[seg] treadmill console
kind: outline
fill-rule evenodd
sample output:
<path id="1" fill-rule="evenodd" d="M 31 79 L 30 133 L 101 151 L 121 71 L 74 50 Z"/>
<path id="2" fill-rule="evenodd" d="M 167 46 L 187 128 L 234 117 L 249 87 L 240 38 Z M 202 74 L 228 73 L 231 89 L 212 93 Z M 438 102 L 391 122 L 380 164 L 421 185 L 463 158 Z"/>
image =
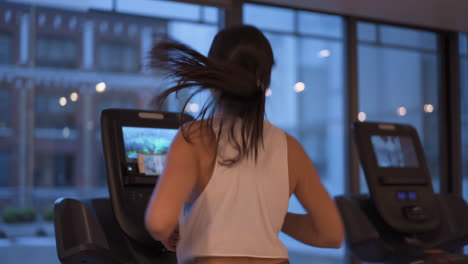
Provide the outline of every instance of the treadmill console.
<path id="1" fill-rule="evenodd" d="M 117 221 L 124 232 L 131 238 L 144 244 L 151 244 L 155 242 L 146 231 L 144 225 L 144 213 L 155 184 L 164 167 L 168 149 L 179 128 L 185 122 L 193 119 L 189 116 L 173 113 L 154 112 L 134 110 L 114 109 L 106 109 L 101 114 L 102 137 L 111 203 Z"/>
<path id="2" fill-rule="evenodd" d="M 157 176 L 161 174 L 165 164 L 167 153 L 171 143 L 178 131 L 178 128 L 162 128 L 146 127 L 122 126 L 120 131 L 118 131 L 119 137 L 121 133 L 125 157 L 122 160 L 121 165 L 123 169 L 123 174 L 124 184 L 128 186 L 133 185 L 139 185 L 154 184 Z"/>
<path id="3" fill-rule="evenodd" d="M 396 230 L 405 233 L 415 233 L 433 230 L 437 228 L 440 221 L 436 206 L 435 197 L 428 169 L 425 160 L 423 149 L 416 131 L 413 127 L 400 124 L 394 124 L 363 122 L 354 123 L 353 130 L 360 159 L 365 175 L 371 196 L 380 215 L 386 223 Z"/>

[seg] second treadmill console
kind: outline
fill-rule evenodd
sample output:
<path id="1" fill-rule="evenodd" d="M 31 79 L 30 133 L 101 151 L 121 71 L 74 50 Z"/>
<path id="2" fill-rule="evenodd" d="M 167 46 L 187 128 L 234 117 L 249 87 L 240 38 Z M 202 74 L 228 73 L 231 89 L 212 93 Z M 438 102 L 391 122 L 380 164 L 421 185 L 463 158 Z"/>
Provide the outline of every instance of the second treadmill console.
<path id="1" fill-rule="evenodd" d="M 354 124 L 353 130 L 360 159 L 365 175 L 370 193 L 377 209 L 382 218 L 395 230 L 405 233 L 423 232 L 433 230 L 438 227 L 440 221 L 434 199 L 435 195 L 432 187 L 431 178 L 425 161 L 423 149 L 416 131 L 413 127 L 400 124 L 395 124 L 364 122 L 359 122 Z"/>

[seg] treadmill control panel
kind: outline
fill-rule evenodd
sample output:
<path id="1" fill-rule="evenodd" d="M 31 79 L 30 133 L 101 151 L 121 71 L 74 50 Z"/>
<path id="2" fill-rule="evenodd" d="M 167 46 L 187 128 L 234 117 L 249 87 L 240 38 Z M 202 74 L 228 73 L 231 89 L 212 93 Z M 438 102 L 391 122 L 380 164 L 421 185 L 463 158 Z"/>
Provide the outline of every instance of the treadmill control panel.
<path id="1" fill-rule="evenodd" d="M 426 162 L 423 148 L 415 128 L 408 125 L 399 124 L 364 122 L 356 122 L 353 128 L 354 136 L 362 167 L 364 171 L 370 194 L 376 208 L 383 220 L 396 231 L 409 234 L 420 233 L 434 230 L 439 226 L 440 218 L 428 168 Z"/>
<path id="2" fill-rule="evenodd" d="M 105 109 L 101 115 L 101 121 L 103 145 L 105 157 L 109 191 L 113 210 L 118 223 L 127 236 L 140 243 L 150 245 L 156 242 L 146 231 L 144 223 L 144 215 L 146 207 L 158 178 L 164 168 L 169 148 L 181 125 L 185 122 L 193 120 L 190 116 L 184 114 L 124 109 Z"/>

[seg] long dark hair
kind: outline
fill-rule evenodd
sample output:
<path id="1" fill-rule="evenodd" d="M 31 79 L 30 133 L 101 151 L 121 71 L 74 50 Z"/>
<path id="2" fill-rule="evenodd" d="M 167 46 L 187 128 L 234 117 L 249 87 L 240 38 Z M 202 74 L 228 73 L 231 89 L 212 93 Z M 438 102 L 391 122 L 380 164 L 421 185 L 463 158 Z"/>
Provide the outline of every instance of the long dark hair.
<path id="1" fill-rule="evenodd" d="M 174 41 L 162 41 L 155 45 L 151 52 L 151 66 L 165 70 L 168 77 L 175 80 L 176 84 L 163 92 L 156 98 L 156 103 L 160 106 L 169 95 L 184 90 L 191 91 L 182 109 L 183 112 L 191 99 L 198 93 L 209 90 L 214 97 L 202 106 L 197 118 L 202 120 L 200 128 L 213 126 L 214 115 L 220 113 L 219 129 L 217 137 L 218 144 L 222 131 L 226 128 L 229 143 L 237 150 L 237 156 L 225 158 L 220 162 L 224 165 L 232 165 L 244 158 L 253 155 L 256 161 L 258 154 L 258 149 L 263 145 L 263 124 L 265 112 L 265 92 L 270 83 L 271 72 L 274 61 L 272 49 L 266 37 L 256 27 L 243 25 L 224 29 L 215 36 L 207 57 L 185 45 Z M 242 120 L 240 138 L 235 136 L 236 120 L 240 118 Z M 185 139 L 191 142 L 188 131 L 193 124 L 182 130 Z"/>

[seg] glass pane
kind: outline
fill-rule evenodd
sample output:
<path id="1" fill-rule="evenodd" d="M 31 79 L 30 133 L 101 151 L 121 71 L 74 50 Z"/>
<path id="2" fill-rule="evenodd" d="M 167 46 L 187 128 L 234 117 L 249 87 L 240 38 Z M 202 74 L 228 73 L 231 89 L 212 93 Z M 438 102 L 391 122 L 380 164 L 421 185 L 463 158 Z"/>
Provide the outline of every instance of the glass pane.
<path id="1" fill-rule="evenodd" d="M 218 28 L 212 25 L 202 24 L 196 24 L 187 22 L 177 21 L 171 21 L 168 25 L 169 38 L 184 42 L 201 53 L 207 56 L 212 41 L 214 37 L 218 31 Z"/>
<path id="2" fill-rule="evenodd" d="M 74 165 L 75 159 L 72 154 L 62 154 L 50 153 L 44 152 L 46 153 L 35 153 L 36 161 L 35 159 L 36 164 L 34 174 L 34 180 L 35 186 L 44 187 L 69 186 L 73 186 L 74 175 L 74 171 L 75 167 Z"/>
<path id="3" fill-rule="evenodd" d="M 377 40 L 377 27 L 375 24 L 369 23 L 361 22 L 357 24 L 358 38 L 359 41 L 363 41 L 376 42 Z"/>
<path id="4" fill-rule="evenodd" d="M 39 214 L 51 207 L 58 197 L 107 196 L 107 188 L 100 130 L 100 112 L 105 108 L 155 109 L 151 102 L 161 88 L 167 88 L 161 77 L 147 67 L 149 52 L 156 41 L 169 36 L 192 46 L 206 55 L 211 42 L 218 29 L 221 9 L 167 1 L 144 0 L 126 1 L 100 0 L 88 1 L 27 0 L 0 1 L 0 64 L 8 54 L 11 65 L 2 65 L 1 79 L 14 84 L 15 89 L 8 90 L 4 85 L 0 86 L 0 169 L 8 172 L 7 178 L 0 173 L 0 216 L 6 207 L 31 208 Z M 27 224 L 29 231 L 20 235 L 5 227 L 0 219 L 0 230 L 6 233 L 13 243 L 6 246 L 0 241 L 0 256 L 7 255 L 15 263 L 59 263 L 56 253 L 52 222 L 43 222 L 40 217 L 35 221 Z M 36 230 L 44 225 L 47 232 L 46 236 L 36 237 Z M 168 103 L 169 109 L 180 110 L 179 102 L 174 100 Z M 4 18 L 4 10 L 11 10 L 12 18 L 8 24 Z M 11 42 L 5 33 L 16 32 Z M 31 10 L 34 5 L 34 12 L 23 12 Z M 199 98 L 190 103 L 198 103 Z M 24 15 L 15 19 L 19 13 Z"/>
<path id="5" fill-rule="evenodd" d="M 244 4 L 243 7 L 244 24 L 254 25 L 261 28 L 270 30 L 288 32 L 294 32 L 294 10 L 290 9 L 274 7 L 260 5 L 250 4 Z"/>
<path id="6" fill-rule="evenodd" d="M 283 8 L 273 8 L 277 13 L 262 13 L 260 21 L 259 14 L 250 11 L 245 13 L 245 21 L 258 27 L 265 33 L 273 48 L 275 60 L 269 94 L 267 98 L 266 113 L 267 118 L 274 124 L 282 128 L 299 140 L 316 166 L 326 188 L 333 196 L 343 194 L 345 173 L 344 168 L 344 115 L 343 52 L 343 41 L 336 32 L 341 32 L 341 21 L 340 17 L 325 16 L 308 12 L 318 25 L 308 29 L 317 36 L 320 32 L 335 32 L 325 38 L 315 37 L 305 37 L 287 33 L 278 32 L 283 25 L 283 19 L 278 19 L 275 14 L 292 14 L 294 10 Z M 282 233 L 280 237 L 287 247 L 290 255 L 291 263 L 310 263 L 311 258 L 318 263 L 343 263 L 344 249 L 323 249 L 311 247 L 303 244 Z M 289 205 L 289 211 L 299 213 L 305 212 L 297 199 L 293 195 Z M 267 10 L 271 7 L 255 6 L 259 10 Z M 246 11 L 253 7 L 249 5 L 244 5 Z M 338 38 L 330 41 L 330 36 Z"/>
<path id="7" fill-rule="evenodd" d="M 417 39 L 421 36 L 425 36 L 429 39 L 436 39 L 437 35 L 431 32 L 391 28 L 396 32 L 404 33 L 409 38 L 402 38 L 398 35 L 394 35 L 394 39 L 390 39 L 387 34 L 387 42 L 391 42 L 400 47 L 394 47 L 382 44 L 370 45 L 364 42 L 360 42 L 358 48 L 359 72 L 359 120 L 364 121 L 391 122 L 409 124 L 416 128 L 424 148 L 427 162 L 433 181 L 434 189 L 438 192 L 440 175 L 439 168 L 440 155 L 439 144 L 439 124 L 438 85 L 439 81 L 438 68 L 438 55 L 437 50 L 431 51 L 424 49 L 419 50 L 412 47 L 404 48 L 399 40 Z M 362 184 L 363 190 L 367 187 Z"/>
<path id="8" fill-rule="evenodd" d="M 12 38 L 11 34 L 0 32 L 0 64 L 8 64 L 12 63 L 12 54 L 13 56 L 12 47 Z"/>
<path id="9" fill-rule="evenodd" d="M 196 5 L 183 3 L 166 1 L 156 0 L 134 0 L 130 1 L 118 1 L 117 6 L 117 10 L 120 12 L 145 16 L 149 16 L 163 18 L 172 19 L 181 19 L 197 21 L 201 20 L 200 15 L 200 6 Z"/>
<path id="10" fill-rule="evenodd" d="M 381 39 L 378 40 L 385 44 L 395 45 L 409 47 L 414 48 L 429 49 L 436 52 L 437 46 L 437 35 L 431 32 L 412 29 L 391 26 L 381 25 L 377 25 Z"/>
<path id="11" fill-rule="evenodd" d="M 76 103 L 70 100 L 66 97 L 52 94 L 40 94 L 36 97 L 35 104 L 35 127 L 42 129 L 57 129 L 61 130 L 65 128 L 72 129 L 76 128 L 75 116 L 76 108 Z"/>
<path id="12" fill-rule="evenodd" d="M 460 38 L 459 36 L 460 42 L 459 44 L 460 48 L 460 54 L 463 55 L 468 55 L 468 34 L 460 34 Z M 463 75 L 463 72 L 462 73 Z"/>
<path id="13" fill-rule="evenodd" d="M 461 98 L 461 137 L 462 143 L 461 147 L 462 155 L 462 165 L 463 193 L 463 197 L 465 200 L 468 199 L 468 54 L 466 51 L 468 48 L 468 33 L 459 34 L 460 38 L 460 53 L 462 54 L 460 57 L 460 76 Z M 464 49 L 466 53 L 462 53 Z"/>
<path id="14" fill-rule="evenodd" d="M 4 128 L 11 127 L 11 110 L 12 92 L 8 90 L 0 90 L 0 129 Z"/>
<path id="15" fill-rule="evenodd" d="M 8 187 L 10 185 L 11 169 L 11 154 L 9 153 L 4 152 L 0 152 L 0 171 L 2 172 L 0 175 L 0 188 L 4 187 Z"/>
<path id="16" fill-rule="evenodd" d="M 8 2 L 13 2 L 20 3 L 26 6 L 30 5 L 39 4 L 43 6 L 57 7 L 61 9 L 76 10 L 80 10 L 85 11 L 89 9 L 112 10 L 112 2 L 115 0 L 105 0 L 83 1 L 74 1 L 40 0 L 13 0 Z"/>
<path id="17" fill-rule="evenodd" d="M 334 37 L 341 38 L 343 33 L 342 17 L 330 15 L 323 14 L 304 11 L 298 11 L 298 32 L 305 34 L 312 34 L 322 36 Z"/>
<path id="18" fill-rule="evenodd" d="M 91 122 L 88 125 L 94 129 L 95 133 L 95 141 L 100 142 L 102 138 L 101 135 L 101 128 L 100 119 L 102 110 L 109 108 L 132 109 L 138 109 L 138 97 L 133 94 L 130 94 L 114 92 L 113 93 L 101 94 L 96 97 L 95 124 Z M 106 168 L 105 165 L 104 154 L 102 150 L 98 148 L 96 155 L 98 158 L 97 178 L 93 182 L 98 186 L 107 186 Z"/>
<path id="19" fill-rule="evenodd" d="M 218 23 L 219 21 L 219 9 L 218 9 L 214 7 L 204 7 L 202 8 L 203 16 L 203 20 L 206 22 L 214 23 Z"/>

